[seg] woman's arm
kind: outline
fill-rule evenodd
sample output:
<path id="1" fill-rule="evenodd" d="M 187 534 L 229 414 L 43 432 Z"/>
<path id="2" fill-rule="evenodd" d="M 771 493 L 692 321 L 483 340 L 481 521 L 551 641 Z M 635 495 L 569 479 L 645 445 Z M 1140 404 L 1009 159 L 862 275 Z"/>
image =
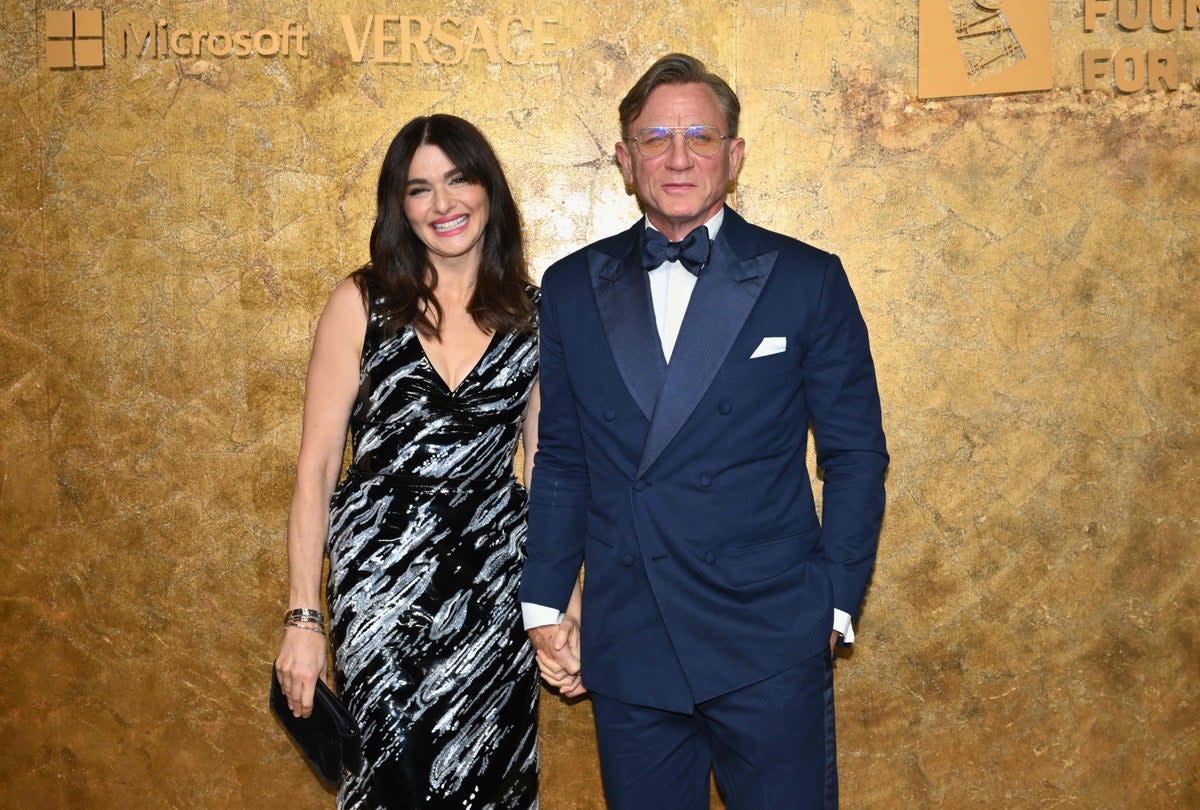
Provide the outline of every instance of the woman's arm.
<path id="1" fill-rule="evenodd" d="M 302 435 L 288 525 L 289 609 L 304 608 L 321 610 L 320 589 L 330 500 L 340 474 L 350 412 L 359 384 L 359 363 L 367 322 L 365 303 L 354 280 L 345 279 L 334 288 L 318 323 L 306 381 Z M 294 714 L 307 717 L 311 712 L 316 679 L 325 675 L 326 662 L 325 636 L 302 627 L 287 627 L 276 663 L 280 681 Z"/>
<path id="2" fill-rule="evenodd" d="M 523 464 L 522 469 L 522 482 L 527 491 L 530 487 L 537 446 L 538 417 L 540 409 L 540 388 L 539 381 L 535 379 L 527 406 L 522 433 Z"/>

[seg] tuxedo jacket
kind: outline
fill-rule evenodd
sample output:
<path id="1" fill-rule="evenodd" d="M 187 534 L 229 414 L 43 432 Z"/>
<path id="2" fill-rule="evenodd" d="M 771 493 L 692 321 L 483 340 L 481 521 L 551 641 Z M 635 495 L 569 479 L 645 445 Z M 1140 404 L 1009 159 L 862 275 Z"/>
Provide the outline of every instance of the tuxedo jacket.
<path id="1" fill-rule="evenodd" d="M 582 644 L 583 681 L 592 691 L 630 703 L 689 713 L 695 704 L 773 675 L 822 650 L 830 638 L 834 607 L 857 616 L 872 568 L 884 505 L 884 475 L 888 460 L 867 330 L 838 257 L 749 223 L 727 208 L 709 260 L 695 284 L 669 364 L 664 359 L 641 255 L 644 221 L 556 262 L 544 275 L 540 308 L 541 402 L 521 600 L 564 609 L 581 563 L 585 563 Z M 805 462 L 810 425 L 823 478 L 823 514 L 819 519 Z"/>

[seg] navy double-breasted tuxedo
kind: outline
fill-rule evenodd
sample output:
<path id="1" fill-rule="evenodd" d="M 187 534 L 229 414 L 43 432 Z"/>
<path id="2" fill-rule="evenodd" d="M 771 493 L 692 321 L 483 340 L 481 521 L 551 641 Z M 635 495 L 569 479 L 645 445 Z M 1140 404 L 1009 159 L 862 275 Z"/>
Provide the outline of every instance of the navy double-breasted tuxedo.
<path id="1" fill-rule="evenodd" d="M 819 652 L 829 643 L 834 607 L 856 616 L 871 572 L 884 505 L 884 474 L 888 460 L 866 328 L 838 257 L 754 225 L 727 208 L 709 260 L 696 282 L 669 365 L 664 359 L 640 252 L 644 223 L 578 251 L 553 265 L 544 275 L 541 304 L 541 409 L 521 601 L 564 608 L 581 562 L 586 562 L 582 632 L 583 679 L 590 690 L 627 703 L 689 713 L 696 704 L 774 675 Z M 810 423 L 824 480 L 822 520 L 816 513 L 805 458 Z"/>

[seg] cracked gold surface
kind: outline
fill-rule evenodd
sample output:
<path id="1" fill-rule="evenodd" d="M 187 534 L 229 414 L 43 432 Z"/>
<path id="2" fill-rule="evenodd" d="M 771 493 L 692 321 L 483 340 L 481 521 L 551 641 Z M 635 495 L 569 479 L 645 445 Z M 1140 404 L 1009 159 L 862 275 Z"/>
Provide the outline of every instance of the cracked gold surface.
<path id="1" fill-rule="evenodd" d="M 893 461 L 879 561 L 854 650 L 837 668 L 843 808 L 1167 808 L 1200 806 L 1200 614 L 1198 477 L 1200 92 L 1082 93 L 1079 54 L 1085 47 L 1173 48 L 1186 78 L 1200 75 L 1200 31 L 1083 32 L 1080 3 L 1051 2 L 1055 90 L 1000 98 L 916 100 L 916 2 L 683 2 L 668 4 L 406 4 L 299 2 L 164 3 L 152 13 L 197 26 L 307 24 L 308 58 L 126 60 L 111 53 L 103 70 L 50 72 L 45 65 L 41 13 L 61 7 L 3 2 L 0 183 L 0 522 L 7 542 L 0 602 L 0 807 L 332 807 L 265 710 L 265 687 L 285 594 L 284 523 L 299 432 L 303 372 L 316 316 L 333 282 L 365 259 L 377 167 L 396 128 L 415 114 L 451 111 L 479 123 L 500 152 L 523 210 L 534 268 L 629 223 L 637 212 L 612 162 L 617 100 L 647 64 L 671 48 L 691 51 L 728 77 L 742 98 L 747 157 L 735 202 L 750 219 L 841 254 L 871 328 Z M 377 65 L 349 60 L 338 14 L 501 15 L 518 12 L 557 18 L 558 65 Z M 602 808 L 587 702 L 567 707 L 547 693 L 543 708 L 543 808 Z M 146 12 L 125 2 L 103 6 L 109 19 Z"/>

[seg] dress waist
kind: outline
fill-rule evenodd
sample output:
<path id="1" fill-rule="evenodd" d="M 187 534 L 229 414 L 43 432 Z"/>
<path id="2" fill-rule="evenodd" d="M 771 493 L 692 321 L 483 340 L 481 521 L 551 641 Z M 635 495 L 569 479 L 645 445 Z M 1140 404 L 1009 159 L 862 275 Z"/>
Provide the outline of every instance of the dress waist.
<path id="1" fill-rule="evenodd" d="M 510 474 L 501 476 L 464 478 L 416 474 L 409 472 L 377 472 L 367 467 L 355 465 L 347 469 L 346 475 L 347 479 L 378 479 L 387 486 L 415 493 L 460 493 L 466 491 L 480 493 L 495 492 L 518 484 L 516 478 Z"/>

